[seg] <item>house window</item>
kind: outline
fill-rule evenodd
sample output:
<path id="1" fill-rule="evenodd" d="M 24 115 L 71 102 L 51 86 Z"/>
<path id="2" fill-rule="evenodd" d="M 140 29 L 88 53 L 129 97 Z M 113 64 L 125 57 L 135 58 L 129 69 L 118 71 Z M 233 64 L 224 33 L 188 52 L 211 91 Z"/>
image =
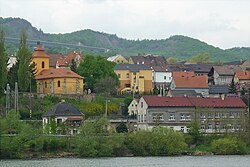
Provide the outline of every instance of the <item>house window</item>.
<path id="1" fill-rule="evenodd" d="M 181 132 L 184 132 L 184 127 L 181 127 Z"/>
<path id="2" fill-rule="evenodd" d="M 47 82 L 45 82 L 45 88 L 47 88 Z"/>
<path id="3" fill-rule="evenodd" d="M 128 74 L 127 72 L 126 77 L 129 78 L 129 73 Z"/>
<path id="4" fill-rule="evenodd" d="M 200 113 L 200 118 L 205 118 L 205 114 L 204 113 Z"/>
<path id="5" fill-rule="evenodd" d="M 169 120 L 175 120 L 175 113 L 170 113 L 169 118 Z"/>
<path id="6" fill-rule="evenodd" d="M 143 102 L 141 102 L 141 108 L 143 108 Z"/>
<path id="7" fill-rule="evenodd" d="M 213 128 L 212 124 L 209 124 L 208 127 L 209 131 L 210 130 Z"/>
<path id="8" fill-rule="evenodd" d="M 215 118 L 220 118 L 220 114 L 219 113 L 215 113 Z"/>
<path id="9" fill-rule="evenodd" d="M 212 114 L 210 113 L 208 113 L 208 118 L 212 118 Z"/>
<path id="10" fill-rule="evenodd" d="M 190 120 L 190 115 L 188 114 L 186 114 L 186 120 Z"/>
<path id="11" fill-rule="evenodd" d="M 205 125 L 201 125 L 201 127 L 200 128 L 204 130 L 205 129 Z"/>
<path id="12" fill-rule="evenodd" d="M 58 81 L 57 84 L 58 87 L 60 87 L 60 81 Z"/>
<path id="13" fill-rule="evenodd" d="M 144 122 L 146 122 L 146 113 L 144 116 Z"/>
<path id="14" fill-rule="evenodd" d="M 229 117 L 232 118 L 234 118 L 234 113 L 232 112 L 231 111 Z"/>
<path id="15" fill-rule="evenodd" d="M 118 78 L 121 78 L 121 74 L 118 74 Z"/>
<path id="16" fill-rule="evenodd" d="M 238 112 L 234 114 L 237 116 L 235 117 L 240 118 L 240 113 Z"/>
<path id="17" fill-rule="evenodd" d="M 57 119 L 57 124 L 58 124 L 62 123 L 62 119 Z"/>
<path id="18" fill-rule="evenodd" d="M 160 121 L 164 121 L 164 118 L 162 113 L 160 116 L 159 114 L 159 119 Z"/>
<path id="19" fill-rule="evenodd" d="M 180 114 L 180 120 L 185 120 L 185 115 L 184 114 Z"/>
<path id="20" fill-rule="evenodd" d="M 166 76 L 164 76 L 164 80 L 166 80 Z"/>
<path id="21" fill-rule="evenodd" d="M 45 63 L 46 62 L 42 61 L 42 68 L 45 68 Z"/>

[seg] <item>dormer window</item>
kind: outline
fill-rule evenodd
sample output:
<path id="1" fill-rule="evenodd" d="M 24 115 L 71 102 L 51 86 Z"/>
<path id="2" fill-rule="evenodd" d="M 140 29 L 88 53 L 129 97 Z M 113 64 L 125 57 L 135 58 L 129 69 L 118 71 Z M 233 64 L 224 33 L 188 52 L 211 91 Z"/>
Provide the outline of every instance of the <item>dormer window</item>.
<path id="1" fill-rule="evenodd" d="M 46 62 L 42 61 L 42 68 L 45 68 L 45 63 Z"/>

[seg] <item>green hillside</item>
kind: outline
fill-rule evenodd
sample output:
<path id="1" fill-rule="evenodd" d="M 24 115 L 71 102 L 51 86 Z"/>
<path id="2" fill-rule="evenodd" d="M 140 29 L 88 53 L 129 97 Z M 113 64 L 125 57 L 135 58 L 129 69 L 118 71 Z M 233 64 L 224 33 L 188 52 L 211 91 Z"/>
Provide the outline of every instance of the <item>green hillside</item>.
<path id="1" fill-rule="evenodd" d="M 140 54 L 155 54 L 162 55 L 166 57 L 175 57 L 180 60 L 186 60 L 195 55 L 203 53 L 209 53 L 210 57 L 212 61 L 233 61 L 242 59 L 246 59 L 250 57 L 250 48 L 235 48 L 224 50 L 221 49 L 208 44 L 197 39 L 195 39 L 185 36 L 176 35 L 171 37 L 167 39 L 157 40 L 128 40 L 121 38 L 117 37 L 117 35 L 94 31 L 88 29 L 70 33 L 60 34 L 51 34 L 45 33 L 41 30 L 39 30 L 31 25 L 28 21 L 18 18 L 4 18 L 6 19 L 0 17 L 0 29 L 3 29 L 5 31 L 6 37 L 10 37 L 19 38 L 20 30 L 26 29 L 30 39 L 53 42 L 57 42 L 78 45 L 83 45 L 103 48 L 107 49 L 97 51 L 93 49 L 77 47 L 72 48 L 61 45 L 54 44 L 53 46 L 48 45 L 46 48 L 47 51 L 53 53 L 59 53 L 67 52 L 71 49 L 77 50 L 85 52 L 92 52 L 104 55 L 105 56 L 111 56 L 118 53 L 126 56 L 130 56 Z M 17 49 L 18 43 L 14 44 L 7 41 L 7 47 L 12 51 Z"/>

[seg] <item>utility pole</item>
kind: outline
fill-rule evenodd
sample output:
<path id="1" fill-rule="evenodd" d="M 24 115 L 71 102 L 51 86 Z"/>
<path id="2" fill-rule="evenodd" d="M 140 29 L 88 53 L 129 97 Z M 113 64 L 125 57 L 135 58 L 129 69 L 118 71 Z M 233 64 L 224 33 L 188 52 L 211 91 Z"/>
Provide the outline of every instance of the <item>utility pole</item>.
<path id="1" fill-rule="evenodd" d="M 6 91 L 6 118 L 10 110 L 10 88 L 9 84 L 7 84 Z"/>

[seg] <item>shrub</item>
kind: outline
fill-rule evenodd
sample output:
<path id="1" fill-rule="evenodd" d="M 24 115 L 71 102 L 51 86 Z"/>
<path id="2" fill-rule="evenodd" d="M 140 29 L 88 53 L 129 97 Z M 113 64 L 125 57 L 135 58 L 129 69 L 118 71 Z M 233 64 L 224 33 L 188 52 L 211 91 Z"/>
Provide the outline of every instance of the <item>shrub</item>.
<path id="1" fill-rule="evenodd" d="M 222 138 L 224 139 L 219 139 L 212 142 L 212 152 L 214 152 L 216 154 L 226 155 L 235 154 L 245 154 L 246 152 L 246 144 L 236 138 Z"/>

